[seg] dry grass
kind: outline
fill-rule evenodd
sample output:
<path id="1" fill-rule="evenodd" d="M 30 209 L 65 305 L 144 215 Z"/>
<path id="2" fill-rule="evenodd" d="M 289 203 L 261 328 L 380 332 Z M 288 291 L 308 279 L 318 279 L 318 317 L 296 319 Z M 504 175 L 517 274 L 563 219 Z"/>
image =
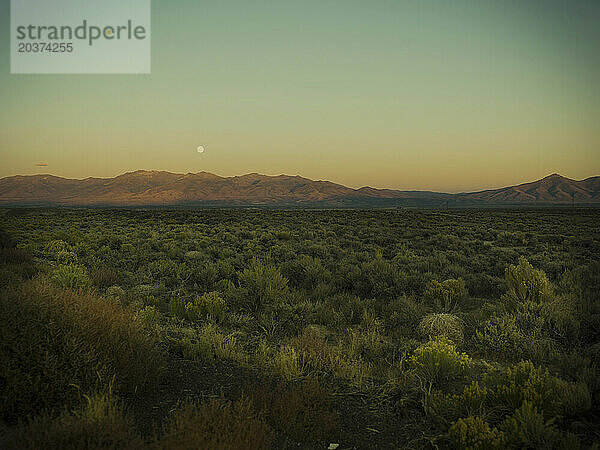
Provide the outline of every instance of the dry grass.
<path id="1" fill-rule="evenodd" d="M 297 384 L 281 383 L 274 387 L 270 384 L 257 386 L 253 389 L 251 397 L 258 409 L 262 410 L 269 423 L 277 430 L 284 433 L 297 441 L 304 441 L 319 442 L 335 438 L 339 429 L 339 417 L 332 407 L 332 394 L 315 379 L 308 378 Z"/>
<path id="2" fill-rule="evenodd" d="M 174 413 L 165 426 L 161 437 L 155 441 L 154 448 L 159 449 L 170 449 L 226 450 L 230 449 L 243 450 L 254 450 L 271 448 L 272 433 L 269 427 L 265 422 L 255 411 L 251 403 L 247 398 L 243 398 L 233 403 L 222 398 L 216 398 L 200 404 L 192 402 L 186 404 Z"/>

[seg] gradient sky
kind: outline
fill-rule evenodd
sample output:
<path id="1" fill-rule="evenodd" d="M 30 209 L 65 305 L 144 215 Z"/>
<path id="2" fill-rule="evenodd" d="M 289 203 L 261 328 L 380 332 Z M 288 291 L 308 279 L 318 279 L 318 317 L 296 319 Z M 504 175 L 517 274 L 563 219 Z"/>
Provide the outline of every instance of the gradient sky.
<path id="1" fill-rule="evenodd" d="M 109 177 L 140 168 L 194 173 L 203 170 L 226 176 L 257 172 L 273 175 L 284 173 L 334 181 L 353 187 L 368 186 L 404 189 L 428 189 L 451 192 L 503 186 L 533 180 L 555 172 L 577 179 L 600 174 L 600 1 L 596 0 L 387 0 L 359 1 L 171 0 L 152 1 L 152 73 L 148 75 L 10 75 L 9 0 L 0 0 L 0 175 L 46 173 L 75 178 L 91 176 Z M 205 145 L 206 153 L 197 154 L 196 146 Z"/>

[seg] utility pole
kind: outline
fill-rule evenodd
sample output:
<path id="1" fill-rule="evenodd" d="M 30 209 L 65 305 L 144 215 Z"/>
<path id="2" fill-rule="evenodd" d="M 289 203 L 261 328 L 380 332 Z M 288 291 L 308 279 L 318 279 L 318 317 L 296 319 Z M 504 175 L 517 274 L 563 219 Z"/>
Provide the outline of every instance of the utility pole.
<path id="1" fill-rule="evenodd" d="M 575 191 L 571 193 L 572 201 L 572 208 L 574 208 L 575 202 L 575 197 L 576 193 Z"/>

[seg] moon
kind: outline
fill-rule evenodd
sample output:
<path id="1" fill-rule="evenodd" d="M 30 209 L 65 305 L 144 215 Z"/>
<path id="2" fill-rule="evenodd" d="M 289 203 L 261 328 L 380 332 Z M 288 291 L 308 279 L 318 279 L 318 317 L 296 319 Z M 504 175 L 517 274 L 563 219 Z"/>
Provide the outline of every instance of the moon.
<path id="1" fill-rule="evenodd" d="M 197 152 L 200 153 L 204 153 L 205 151 L 205 150 L 204 146 L 201 145 L 197 147 Z"/>

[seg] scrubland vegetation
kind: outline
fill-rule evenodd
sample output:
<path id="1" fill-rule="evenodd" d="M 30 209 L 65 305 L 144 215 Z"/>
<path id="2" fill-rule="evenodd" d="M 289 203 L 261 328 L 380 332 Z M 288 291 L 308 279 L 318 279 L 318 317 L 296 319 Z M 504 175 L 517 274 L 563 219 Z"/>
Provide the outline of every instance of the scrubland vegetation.
<path id="1" fill-rule="evenodd" d="M 556 449 L 598 448 L 600 434 L 600 211 L 590 210 L 305 211 L 217 211 L 5 210 L 0 215 L 0 410 L 0 443 L 12 448 L 201 448 L 205 449 L 322 448 L 337 442 L 340 448 L 513 448 Z"/>

